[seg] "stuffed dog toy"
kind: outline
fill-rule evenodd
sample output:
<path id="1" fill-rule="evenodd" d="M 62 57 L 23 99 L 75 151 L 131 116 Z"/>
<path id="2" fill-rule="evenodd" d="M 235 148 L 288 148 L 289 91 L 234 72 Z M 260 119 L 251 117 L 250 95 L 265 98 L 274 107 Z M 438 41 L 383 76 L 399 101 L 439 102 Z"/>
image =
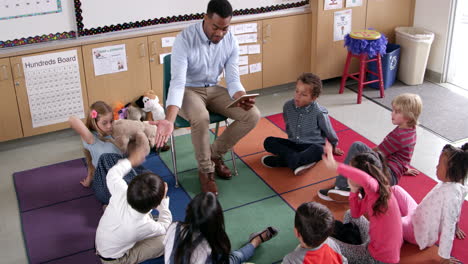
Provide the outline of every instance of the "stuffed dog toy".
<path id="1" fill-rule="evenodd" d="M 130 141 L 134 141 L 137 147 L 142 146 L 145 148 L 145 152 L 149 155 L 150 148 L 154 147 L 157 127 L 146 122 L 142 122 L 135 120 L 122 119 L 114 121 L 112 134 L 114 143 L 123 153 L 127 152 L 128 145 Z"/>
<path id="2" fill-rule="evenodd" d="M 143 96 L 136 100 L 136 104 L 145 112 L 147 113 L 151 113 L 151 117 L 147 116 L 147 120 L 151 120 L 153 121 L 165 119 L 165 113 L 163 108 L 159 103 L 159 99 L 157 95 L 152 90 L 146 91 Z"/>

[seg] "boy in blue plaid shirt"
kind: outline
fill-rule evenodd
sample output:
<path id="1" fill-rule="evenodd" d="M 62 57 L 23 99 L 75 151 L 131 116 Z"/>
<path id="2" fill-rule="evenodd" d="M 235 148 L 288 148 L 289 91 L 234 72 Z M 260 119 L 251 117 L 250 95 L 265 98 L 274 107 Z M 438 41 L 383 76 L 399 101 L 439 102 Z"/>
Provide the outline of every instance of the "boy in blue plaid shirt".
<path id="1" fill-rule="evenodd" d="M 265 150 L 273 154 L 262 157 L 262 164 L 267 167 L 288 167 L 292 169 L 295 175 L 301 175 L 320 161 L 323 153 L 323 147 L 327 139 L 333 146 L 333 153 L 336 155 L 343 155 L 343 151 L 337 147 L 338 139 L 329 119 L 327 109 L 319 105 L 316 101 L 322 90 L 322 83 L 319 77 L 311 73 L 304 73 L 297 78 L 294 99 L 289 100 L 284 104 L 283 113 L 288 139 L 273 137 L 265 138 L 264 145 Z"/>

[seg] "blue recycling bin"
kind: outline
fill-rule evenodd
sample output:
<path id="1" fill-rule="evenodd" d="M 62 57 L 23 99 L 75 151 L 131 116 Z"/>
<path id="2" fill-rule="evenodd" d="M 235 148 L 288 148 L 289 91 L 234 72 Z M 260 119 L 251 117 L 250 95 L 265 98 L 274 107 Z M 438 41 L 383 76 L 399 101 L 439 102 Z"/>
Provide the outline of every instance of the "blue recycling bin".
<path id="1" fill-rule="evenodd" d="M 384 89 L 386 89 L 391 86 L 392 86 L 396 79 L 397 72 L 400 59 L 400 45 L 396 44 L 388 43 L 386 49 L 386 54 L 382 58 L 382 68 L 384 85 Z M 377 62 L 370 62 L 368 65 L 368 69 L 376 73 L 378 72 L 377 67 Z M 379 89 L 379 83 L 375 82 L 367 85 L 367 86 L 375 89 Z M 375 80 L 378 78 L 372 74 L 368 73 L 367 80 Z"/>

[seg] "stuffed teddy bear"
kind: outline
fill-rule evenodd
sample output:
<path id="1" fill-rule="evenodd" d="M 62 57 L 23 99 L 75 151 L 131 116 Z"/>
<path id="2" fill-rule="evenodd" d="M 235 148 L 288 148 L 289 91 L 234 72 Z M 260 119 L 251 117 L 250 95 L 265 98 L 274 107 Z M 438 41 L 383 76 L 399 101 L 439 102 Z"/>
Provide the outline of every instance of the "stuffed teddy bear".
<path id="1" fill-rule="evenodd" d="M 142 146 L 145 148 L 145 152 L 149 155 L 150 148 L 154 147 L 157 127 L 146 122 L 142 122 L 135 120 L 121 119 L 113 122 L 113 129 L 112 134 L 114 143 L 123 153 L 127 152 L 128 145 L 130 141 L 134 141 L 137 146 Z"/>
<path id="2" fill-rule="evenodd" d="M 151 113 L 151 117 L 147 117 L 147 120 L 153 120 L 151 121 L 161 120 L 165 119 L 165 113 L 163 108 L 159 103 L 159 99 L 157 95 L 152 90 L 150 90 L 146 92 L 145 91 L 144 95 L 137 100 L 136 103 L 144 112 Z"/>

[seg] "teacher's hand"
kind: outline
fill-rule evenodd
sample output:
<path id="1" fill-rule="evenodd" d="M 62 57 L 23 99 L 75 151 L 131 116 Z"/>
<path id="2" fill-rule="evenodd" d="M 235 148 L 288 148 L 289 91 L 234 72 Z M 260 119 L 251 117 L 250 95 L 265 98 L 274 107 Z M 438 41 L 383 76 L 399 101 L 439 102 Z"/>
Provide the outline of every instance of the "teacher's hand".
<path id="1" fill-rule="evenodd" d="M 236 106 L 241 108 L 245 110 L 246 111 L 250 110 L 255 104 L 255 98 L 248 98 L 248 99 L 238 102 Z M 247 93 L 243 91 L 238 91 L 233 95 L 233 99 L 236 99 Z"/>
<path id="2" fill-rule="evenodd" d="M 158 127 L 156 136 L 155 143 L 156 148 L 160 148 L 164 146 L 164 145 L 168 140 L 174 129 L 174 124 L 171 122 L 167 120 L 160 120 L 156 121 L 150 121 L 150 124 L 155 125 Z"/>

